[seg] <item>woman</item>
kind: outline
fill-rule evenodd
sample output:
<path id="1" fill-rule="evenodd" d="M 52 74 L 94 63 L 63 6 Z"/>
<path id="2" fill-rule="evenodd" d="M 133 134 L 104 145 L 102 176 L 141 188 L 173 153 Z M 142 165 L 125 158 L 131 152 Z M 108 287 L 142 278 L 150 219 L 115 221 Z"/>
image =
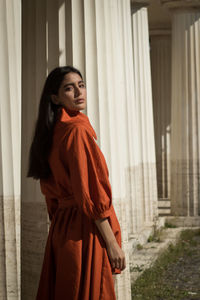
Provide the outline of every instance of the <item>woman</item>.
<path id="1" fill-rule="evenodd" d="M 45 197 L 49 216 L 51 224 L 45 250 L 44 258 L 36 300 L 100 300 L 115 300 L 114 281 L 115 274 L 120 274 L 125 267 L 125 257 L 121 245 L 121 230 L 112 203 L 112 195 L 108 170 L 105 159 L 95 140 L 97 136 L 86 115 L 81 112 L 86 106 L 86 87 L 80 71 L 71 66 L 55 68 L 47 77 L 40 100 L 39 113 L 29 157 L 29 167 L 27 176 L 36 179 L 40 179 L 41 190 Z"/>

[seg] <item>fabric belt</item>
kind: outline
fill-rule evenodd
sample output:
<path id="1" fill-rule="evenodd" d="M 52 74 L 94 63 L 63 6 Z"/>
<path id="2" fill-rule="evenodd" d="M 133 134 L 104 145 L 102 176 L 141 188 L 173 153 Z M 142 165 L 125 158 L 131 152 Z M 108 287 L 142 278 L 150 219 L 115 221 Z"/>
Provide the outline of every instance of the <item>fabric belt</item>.
<path id="1" fill-rule="evenodd" d="M 62 197 L 58 199 L 58 208 L 61 209 L 65 209 L 70 207 L 74 207 L 78 208 L 78 206 L 76 202 L 75 201 L 74 195 L 71 195 L 67 197 Z"/>

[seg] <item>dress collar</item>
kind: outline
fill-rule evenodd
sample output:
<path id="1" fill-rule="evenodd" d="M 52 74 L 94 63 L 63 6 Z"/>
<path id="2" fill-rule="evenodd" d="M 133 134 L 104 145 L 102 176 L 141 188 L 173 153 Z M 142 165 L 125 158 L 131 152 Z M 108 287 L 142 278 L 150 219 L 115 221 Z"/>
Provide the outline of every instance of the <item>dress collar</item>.
<path id="1" fill-rule="evenodd" d="M 85 125 L 95 139 L 97 140 L 97 136 L 95 131 L 90 122 L 88 117 L 83 113 L 79 111 L 70 111 L 63 107 L 61 107 L 58 117 L 58 121 L 59 123 L 64 125 L 66 124 L 70 124 L 81 123 Z"/>

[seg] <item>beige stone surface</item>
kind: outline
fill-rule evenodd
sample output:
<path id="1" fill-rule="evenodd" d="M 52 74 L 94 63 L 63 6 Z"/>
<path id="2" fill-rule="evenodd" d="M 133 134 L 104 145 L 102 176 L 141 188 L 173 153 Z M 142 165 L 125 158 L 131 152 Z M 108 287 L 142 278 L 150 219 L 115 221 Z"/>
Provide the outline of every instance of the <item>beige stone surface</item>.
<path id="1" fill-rule="evenodd" d="M 184 9 L 188 11 L 188 9 L 193 9 L 200 8 L 200 1 L 198 0 L 161 0 L 161 3 L 165 6 L 171 9 L 176 9 L 176 8 L 180 9 Z"/>
<path id="2" fill-rule="evenodd" d="M 20 170 L 21 130 L 20 126 L 21 124 L 21 89 L 20 91 L 21 83 L 20 79 L 21 75 L 21 0 L 10 0 L 8 1 L 0 1 L 0 36 L 1 40 L 0 51 L 0 80 L 1 84 L 0 93 L 0 299 L 5 300 L 16 300 L 20 299 Z"/>
<path id="3" fill-rule="evenodd" d="M 21 248 L 21 274 L 22 272 L 21 281 L 21 288 L 22 300 L 30 300 L 35 299 L 43 260 L 43 256 L 48 233 L 48 220 L 47 215 L 46 204 L 44 200 L 43 203 L 33 202 L 26 203 L 22 203 L 22 208 L 21 212 L 22 216 L 21 221 L 21 241 L 22 239 Z"/>
<path id="4" fill-rule="evenodd" d="M 150 40 L 150 44 L 151 66 L 152 82 L 153 100 L 154 122 L 155 141 L 156 153 L 157 183 L 158 189 L 158 198 L 170 198 L 171 177 L 170 164 L 170 150 L 171 128 L 171 35 L 169 29 L 168 31 L 157 28 L 151 31 Z"/>
<path id="5" fill-rule="evenodd" d="M 200 21 L 200 12 L 198 9 L 193 11 L 188 10 L 184 11 L 176 11 L 173 13 L 172 32 L 172 104 L 171 127 L 171 207 L 172 215 L 177 216 L 200 216 L 200 202 L 199 193 L 200 179 L 199 156 L 200 134 L 199 120 L 200 110 Z"/>
<path id="6" fill-rule="evenodd" d="M 155 141 L 154 128 L 152 90 L 151 77 L 150 56 L 149 37 L 148 16 L 146 6 L 136 10 L 133 4 L 132 9 L 132 28 L 133 50 L 133 64 L 134 80 L 135 102 L 135 108 L 137 116 L 135 121 L 136 123 L 136 129 L 139 136 L 138 140 L 135 139 L 135 145 L 134 149 L 135 153 L 135 164 L 131 169 L 133 181 L 131 183 L 132 187 L 132 197 L 133 197 L 130 214 L 132 214 L 131 220 L 133 225 L 132 230 L 130 234 L 140 231 L 144 227 L 156 217 L 158 213 L 157 208 L 157 189 L 156 166 Z"/>
<path id="7" fill-rule="evenodd" d="M 169 216 L 167 217 L 166 218 L 166 222 L 167 222 L 178 227 L 200 227 L 200 218 L 199 216 L 193 217 L 186 217 L 176 216 L 178 217 L 173 216 Z"/>
<path id="8" fill-rule="evenodd" d="M 2 280 L 1 279 L 0 292 L 0 299 L 4 300 L 5 299 L 18 299 L 20 283 L 20 280 L 18 271 L 20 267 L 20 263 L 19 258 L 17 255 L 17 251 L 20 247 L 20 243 L 19 236 L 15 233 L 19 232 L 20 218 L 20 214 L 19 210 L 15 210 L 14 198 L 8 197 L 0 197 L 0 214 L 2 217 L 0 220 L 0 227 L 4 230 L 1 230 L 1 234 L 0 239 L 1 237 L 0 255 L 1 267 L 0 271 Z"/>

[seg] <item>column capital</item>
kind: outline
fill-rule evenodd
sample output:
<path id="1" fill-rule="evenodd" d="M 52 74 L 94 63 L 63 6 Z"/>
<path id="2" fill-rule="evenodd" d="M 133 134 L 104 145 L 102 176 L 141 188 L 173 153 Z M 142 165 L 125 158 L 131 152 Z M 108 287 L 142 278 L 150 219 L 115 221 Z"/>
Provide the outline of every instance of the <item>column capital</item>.
<path id="1" fill-rule="evenodd" d="M 140 8 L 149 6 L 150 2 L 150 0 L 131 0 L 131 7 L 134 8 Z"/>
<path id="2" fill-rule="evenodd" d="M 178 9 L 191 10 L 196 9 L 200 10 L 200 0 L 160 0 L 161 4 L 166 7 L 170 9 Z"/>

